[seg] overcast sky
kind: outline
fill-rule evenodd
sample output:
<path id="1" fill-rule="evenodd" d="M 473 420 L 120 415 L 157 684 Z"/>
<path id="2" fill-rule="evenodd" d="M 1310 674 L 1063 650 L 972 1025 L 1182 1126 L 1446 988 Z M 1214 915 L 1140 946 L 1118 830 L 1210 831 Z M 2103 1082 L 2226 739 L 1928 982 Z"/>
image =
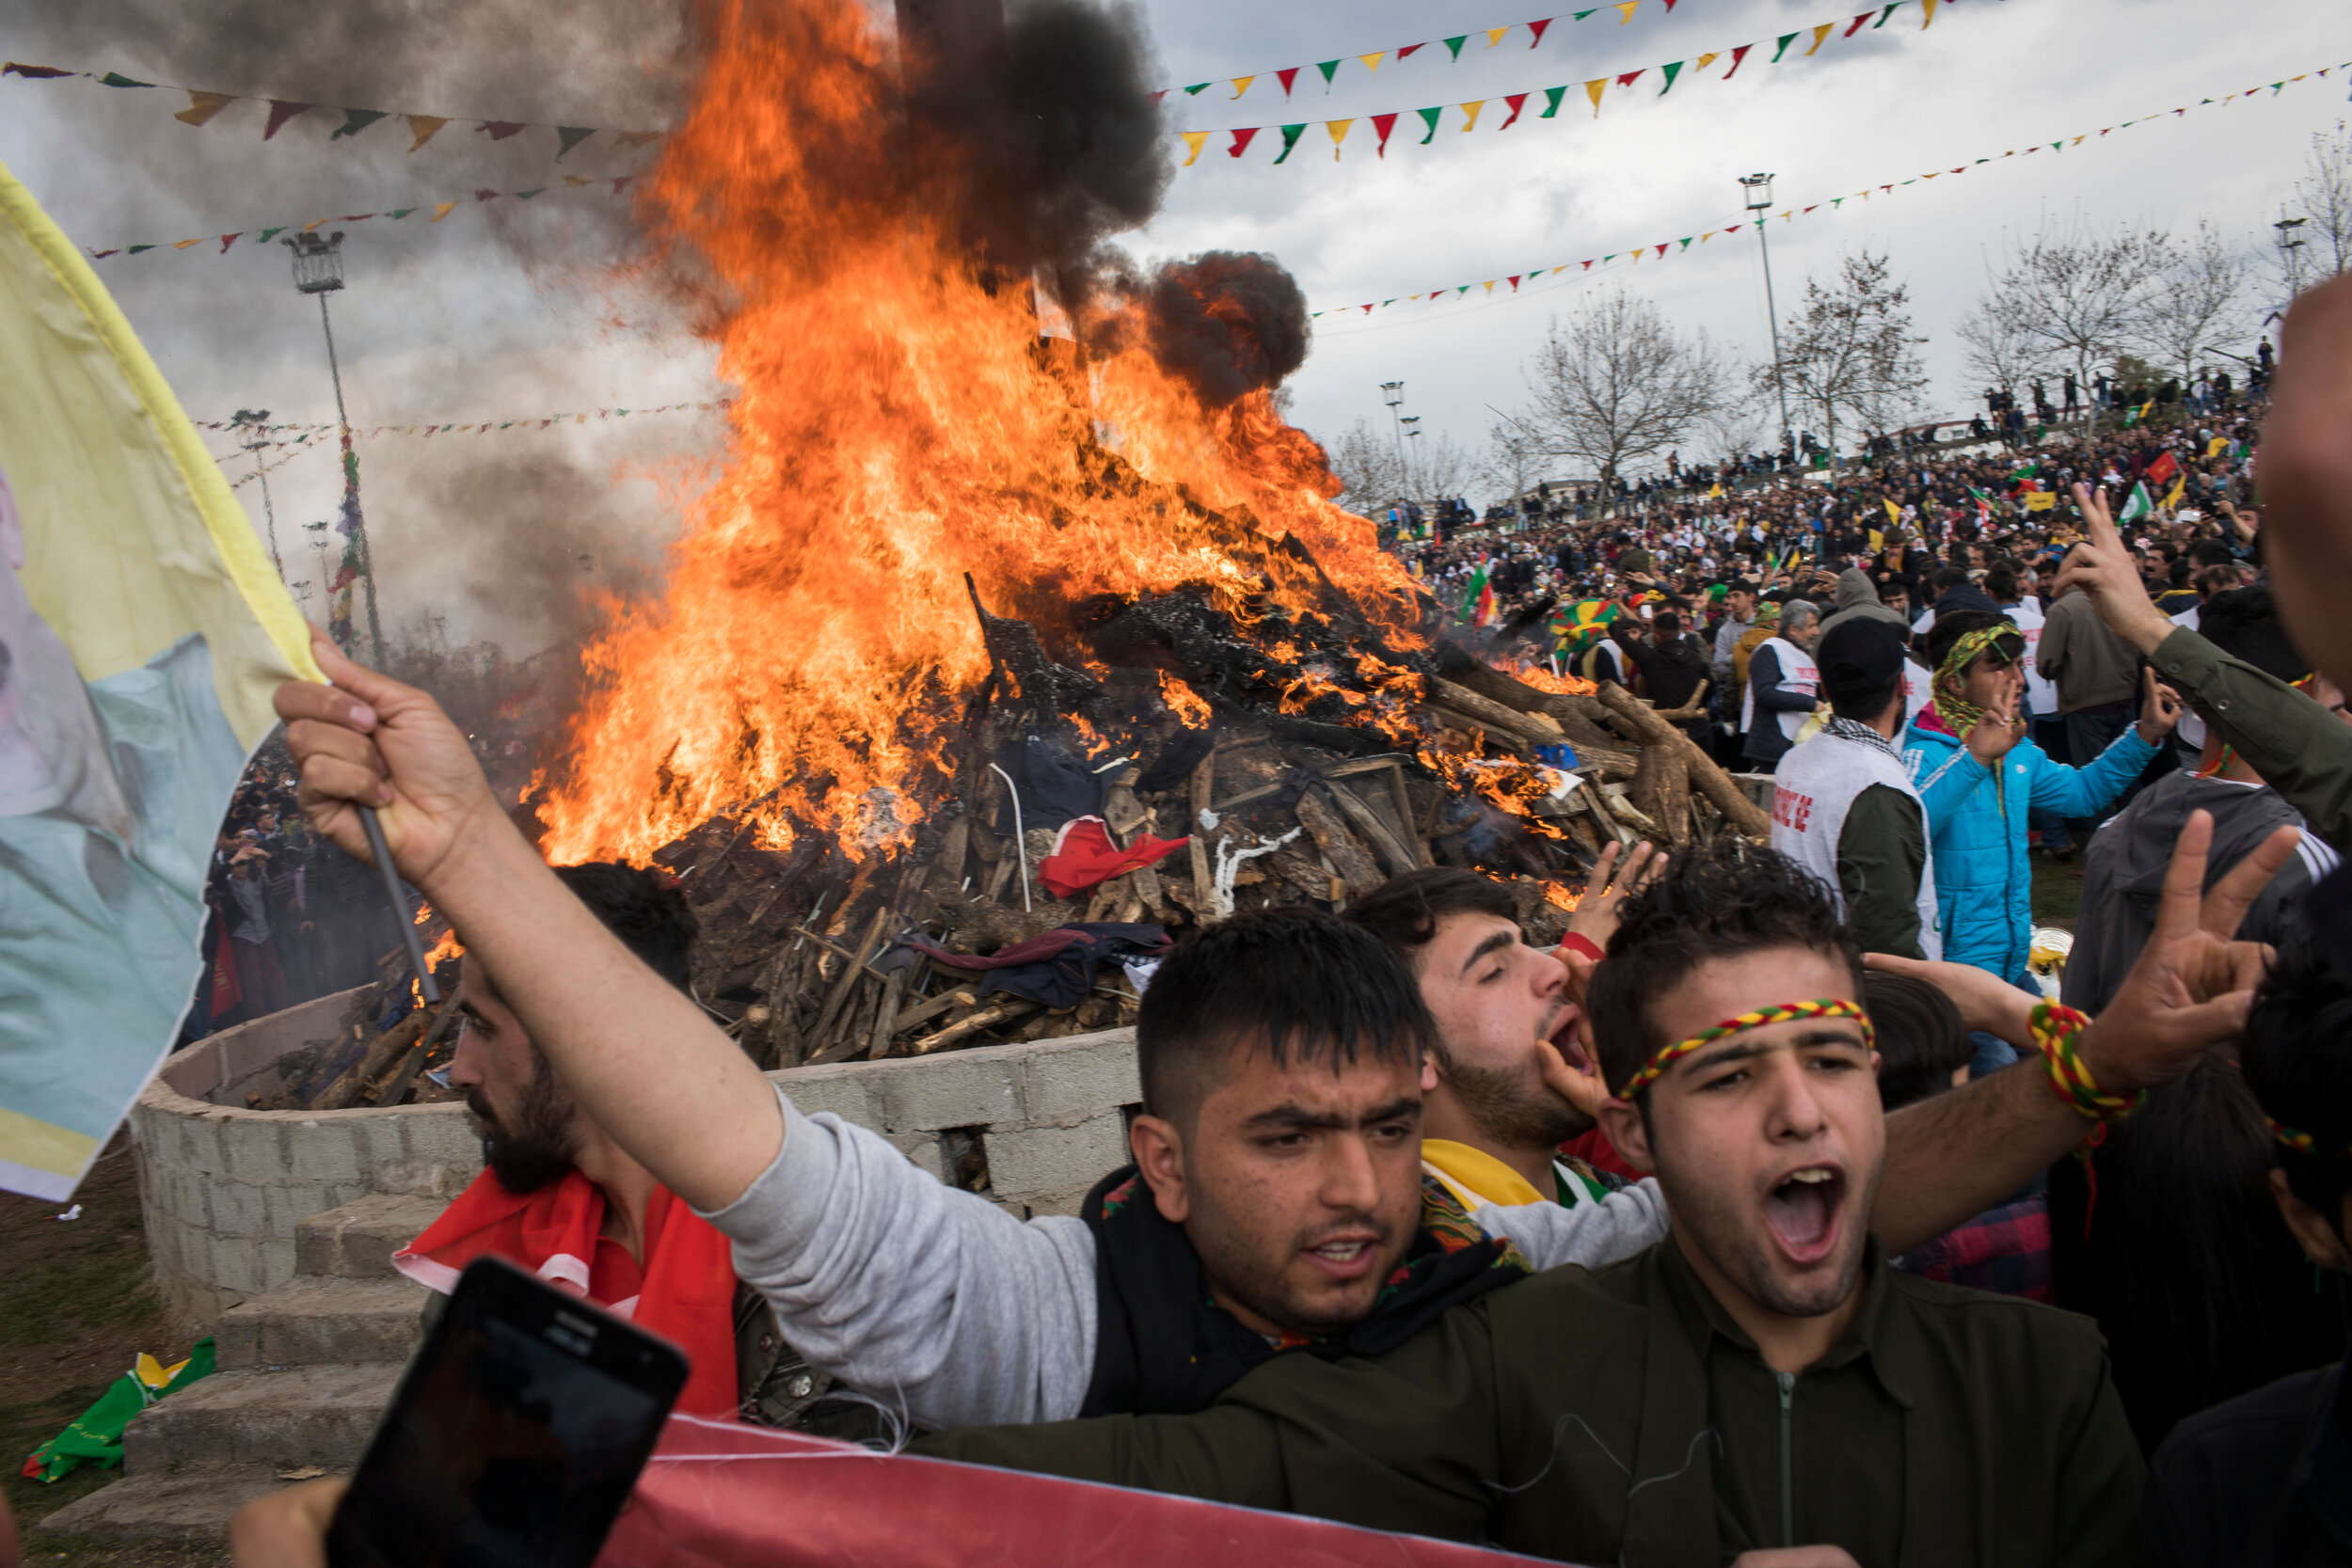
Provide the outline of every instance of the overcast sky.
<path id="1" fill-rule="evenodd" d="M 1170 101 L 1176 126 L 1203 129 L 1406 110 L 1384 160 L 1359 121 L 1338 161 L 1319 126 L 1277 167 L 1271 132 L 1236 163 L 1217 135 L 1130 248 L 1149 259 L 1220 246 L 1272 252 L 1325 310 L 1628 249 L 1740 221 L 1738 173 L 1774 171 L 1777 205 L 1798 207 L 1955 166 L 1971 171 L 1772 227 L 1772 266 L 1782 309 L 1850 248 L 1883 250 L 1912 293 L 1941 412 L 1964 415 L 1971 401 L 1949 330 L 2013 241 L 2039 229 L 2215 226 L 2250 254 L 2265 247 L 2315 134 L 2342 124 L 2349 82 L 2331 76 L 2176 118 L 2163 112 L 2328 65 L 2350 54 L 2334 7 L 2287 0 L 1948 0 L 1925 33 L 1914 0 L 1883 27 L 1766 66 L 1775 35 L 1834 18 L 1830 0 L 1645 1 L 1633 19 L 1558 20 L 1534 51 L 1522 27 L 1491 50 L 1475 31 L 1455 64 L 1440 45 L 1369 73 L 1354 55 L 1528 18 L 1502 2 L 1158 0 L 1144 7 L 1168 84 L 1265 72 L 1238 103 L 1226 85 Z M 615 231 L 606 191 L 557 188 L 531 204 L 469 202 L 444 220 L 346 225 L 349 287 L 332 300 L 353 423 L 469 422 L 714 397 L 707 353 L 646 301 L 604 278 Z M 378 35 L 288 38 L 268 0 L 23 0 L 0 48 L 8 57 L 323 103 L 606 126 L 663 123 L 679 89 L 659 71 L 677 34 L 660 4 L 370 0 L 301 12 L 367 14 Z M 317 110 L 263 143 L 260 104 L 234 103 L 200 131 L 173 122 L 177 97 L 9 78 L 0 84 L 0 156 L 76 241 L 97 249 L 530 187 L 561 174 L 626 175 L 651 157 L 592 140 L 555 166 L 545 130 L 496 144 L 459 119 L 413 155 L 396 120 L 330 144 L 338 115 Z M 610 420 L 558 431 L 364 440 L 360 454 L 388 623 L 437 611 L 457 639 L 488 632 L 524 648 L 563 631 L 580 584 L 631 581 L 718 445 L 719 419 L 688 413 Z M 1518 365 L 1551 319 L 1599 287 L 1625 286 L 1744 355 L 1765 353 L 1767 320 L 1753 230 L 1597 281 L 1579 278 L 1319 320 L 1293 417 L 1327 440 L 1362 416 L 1385 422 L 1378 384 L 1404 380 L 1408 412 L 1468 446 L 1525 396 Z M 276 420 L 333 419 L 315 305 L 293 292 L 282 249 L 239 243 L 108 259 L 98 266 L 196 419 L 267 407 Z M 1549 122 L 1529 114 L 1508 132 L 1459 130 L 1454 109 L 1425 149 L 1413 109 L 1570 83 L 1651 67 L 1594 117 L 1579 87 Z M 289 579 L 318 576 L 299 525 L 331 515 L 338 478 L 324 453 L 297 456 L 269 477 Z M 1656 97 L 1659 64 L 1761 41 L 1729 84 L 1723 61 Z M 1970 160 L 2154 115 L 2161 122 L 1978 168 Z M 1286 105 L 1272 71 L 1307 66 Z M 1327 96 L 1312 62 L 1345 59 Z M 237 491 L 262 525 L 259 485 Z"/>

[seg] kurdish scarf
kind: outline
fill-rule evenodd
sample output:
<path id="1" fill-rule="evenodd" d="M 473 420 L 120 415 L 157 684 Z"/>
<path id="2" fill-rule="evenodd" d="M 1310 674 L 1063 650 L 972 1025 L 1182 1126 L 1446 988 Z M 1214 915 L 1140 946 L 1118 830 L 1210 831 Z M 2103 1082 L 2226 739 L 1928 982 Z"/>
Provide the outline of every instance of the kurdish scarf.
<path id="1" fill-rule="evenodd" d="M 1134 1165 L 1106 1176 L 1089 1195 L 1080 1212 L 1095 1242 L 1098 1297 L 1097 1337 L 1092 1375 L 1080 1415 L 1196 1413 L 1253 1368 L 1281 1354 L 1297 1352 L 1327 1359 L 1378 1355 L 1395 1348 L 1453 1307 L 1527 1275 L 1530 1267 L 1509 1242 L 1488 1236 L 1439 1180 L 1423 1176 L 1422 1227 L 1363 1322 L 1330 1336 L 1290 1335 L 1272 1344 L 1213 1302 L 1197 1255 L 1181 1227 L 1165 1219 Z"/>
<path id="2" fill-rule="evenodd" d="M 1948 651 L 1934 674 L 1931 706 L 1947 730 L 1963 739 L 1981 719 L 1985 709 L 1944 691 L 1944 677 L 1964 672 L 1977 657 L 2004 635 L 2019 640 L 2022 647 L 2023 634 L 2013 622 L 2005 617 L 1993 625 L 1962 635 Z"/>

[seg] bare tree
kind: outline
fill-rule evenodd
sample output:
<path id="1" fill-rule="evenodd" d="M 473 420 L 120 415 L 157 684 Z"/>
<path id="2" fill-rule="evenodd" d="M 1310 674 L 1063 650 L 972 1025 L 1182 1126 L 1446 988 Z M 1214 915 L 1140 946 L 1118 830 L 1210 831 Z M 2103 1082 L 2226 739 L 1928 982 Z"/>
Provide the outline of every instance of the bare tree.
<path id="1" fill-rule="evenodd" d="M 1338 504 L 1360 515 L 1377 516 L 1406 495 L 1403 467 L 1394 440 L 1387 434 L 1375 434 L 1366 420 L 1359 419 L 1327 450 L 1331 467 L 1343 485 Z"/>
<path id="2" fill-rule="evenodd" d="M 1963 346 L 1963 360 L 1972 378 L 1981 380 L 1988 388 L 2013 394 L 2019 380 L 2030 371 L 2035 346 L 2023 327 L 2017 304 L 2000 293 L 1997 283 L 1958 323 L 1954 332 Z"/>
<path id="3" fill-rule="evenodd" d="M 2036 235 L 2016 255 L 1993 286 L 2000 307 L 2010 310 L 2031 361 L 2052 370 L 2071 372 L 2086 386 L 2094 369 L 2107 365 L 2139 339 L 2155 292 L 2173 255 L 2168 237 L 2161 230 L 2137 234 L 2126 231 L 2108 238 L 2081 232 L 2066 236 Z"/>
<path id="4" fill-rule="evenodd" d="M 1717 460 L 1734 464 L 1763 449 L 1776 428 L 1777 417 L 1772 402 L 1761 385 L 1752 389 L 1740 389 L 1735 377 L 1724 397 L 1706 413 L 1700 421 L 1702 451 L 1711 452 Z"/>
<path id="5" fill-rule="evenodd" d="M 1533 429 L 1506 416 L 1493 420 L 1488 427 L 1487 443 L 1478 478 L 1489 495 L 1506 494 L 1516 499 L 1525 494 L 1545 476 L 1547 446 Z"/>
<path id="6" fill-rule="evenodd" d="M 1841 414 L 1866 429 L 1901 422 L 1929 381 L 1915 346 L 1926 341 L 1913 334 L 1906 286 L 1890 281 L 1887 257 L 1864 251 L 1844 257 L 1836 281 L 1827 288 L 1818 279 L 1808 279 L 1803 303 L 1788 325 L 1782 354 L 1784 382 L 1792 396 L 1820 417 L 1834 461 Z M 1770 386 L 1771 370 L 1765 369 L 1763 386 Z"/>
<path id="7" fill-rule="evenodd" d="M 2183 386 L 2193 380 L 2201 365 L 2209 361 L 2225 341 L 2236 340 L 2247 330 L 2249 263 L 2231 249 L 2208 223 L 2201 220 L 2194 237 L 2173 247 L 2173 259 L 2150 299 L 2137 339 L 2157 364 L 2179 374 Z"/>
<path id="8" fill-rule="evenodd" d="M 2314 234 L 2310 244 L 2316 260 L 2327 265 L 2331 275 L 2352 270 L 2352 134 L 2340 124 L 2335 133 L 2314 133 L 2304 179 L 2298 180 L 2296 188 L 2302 214 Z"/>
<path id="9" fill-rule="evenodd" d="M 1406 482 L 1410 498 L 1426 502 L 1463 495 L 1483 483 L 1484 467 L 1480 456 L 1456 443 L 1449 436 L 1440 435 L 1433 436 L 1418 436 L 1409 437 L 1406 444 Z"/>
<path id="10" fill-rule="evenodd" d="M 1619 290 L 1589 299 L 1565 321 L 1556 317 L 1525 371 L 1533 398 L 1526 422 L 1538 432 L 1549 454 L 1577 459 L 1597 470 L 1605 486 L 1629 464 L 1660 457 L 1687 440 L 1711 409 L 1732 395 L 1735 377 L 1730 364 L 1701 333 L 1688 340 L 1678 335 L 1651 303 Z"/>

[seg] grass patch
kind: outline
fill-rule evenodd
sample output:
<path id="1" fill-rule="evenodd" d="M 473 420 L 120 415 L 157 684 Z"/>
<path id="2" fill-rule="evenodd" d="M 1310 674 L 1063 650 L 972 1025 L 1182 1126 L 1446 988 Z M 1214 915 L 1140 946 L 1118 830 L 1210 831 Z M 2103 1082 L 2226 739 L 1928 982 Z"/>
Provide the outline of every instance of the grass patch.
<path id="1" fill-rule="evenodd" d="M 2082 862 L 2079 855 L 2070 861 L 2053 862 L 2038 856 L 2031 858 L 2032 879 L 2030 899 L 2033 925 L 2055 925 L 2073 931 L 2078 918 L 2084 882 L 2081 875 Z"/>

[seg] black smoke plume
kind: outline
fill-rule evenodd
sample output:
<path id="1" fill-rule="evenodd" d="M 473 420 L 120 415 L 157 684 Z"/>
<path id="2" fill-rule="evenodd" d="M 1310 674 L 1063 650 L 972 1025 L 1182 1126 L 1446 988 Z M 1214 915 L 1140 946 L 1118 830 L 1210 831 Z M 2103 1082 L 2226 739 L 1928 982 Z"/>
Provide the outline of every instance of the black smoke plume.
<path id="1" fill-rule="evenodd" d="M 1252 252 L 1210 251 L 1187 260 L 1165 262 L 1148 278 L 1122 281 L 1125 309 L 1106 319 L 1106 334 L 1121 343 L 1138 332 L 1161 365 L 1189 383 L 1204 404 L 1220 407 L 1251 391 L 1274 387 L 1303 364 L 1310 343 L 1308 304 L 1295 279 L 1270 256 Z"/>

